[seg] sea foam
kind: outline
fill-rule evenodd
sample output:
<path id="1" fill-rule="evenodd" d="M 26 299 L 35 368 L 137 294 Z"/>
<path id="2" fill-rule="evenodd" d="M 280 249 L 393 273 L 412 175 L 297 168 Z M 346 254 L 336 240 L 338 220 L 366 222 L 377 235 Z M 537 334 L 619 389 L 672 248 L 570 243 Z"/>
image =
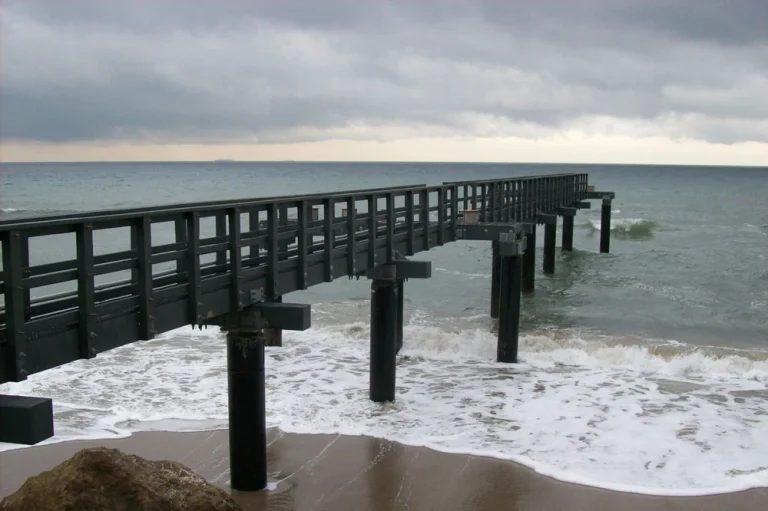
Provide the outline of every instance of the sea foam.
<path id="1" fill-rule="evenodd" d="M 362 322 L 318 326 L 304 332 L 284 332 L 284 348 L 267 348 L 267 425 L 296 433 L 334 433 L 375 436 L 449 452 L 471 453 L 516 461 L 544 474 L 566 481 L 646 494 L 691 495 L 735 491 L 768 484 L 768 447 L 763 434 L 768 424 L 768 362 L 762 353 L 732 351 L 714 354 L 679 343 L 623 344 L 592 338 L 567 330 L 532 331 L 521 336 L 521 364 L 508 365 L 495 363 L 495 338 L 484 325 L 445 328 L 441 321 L 420 312 L 405 329 L 405 347 L 398 358 L 396 402 L 380 405 L 368 401 L 369 326 Z M 80 438 L 115 438 L 141 430 L 195 430 L 227 427 L 226 361 L 223 335 L 214 327 L 202 331 L 183 328 L 149 341 L 136 343 L 32 376 L 25 382 L 0 385 L 0 392 L 53 397 L 58 435 L 51 442 Z M 14 447 L 0 444 L 0 450 Z"/>

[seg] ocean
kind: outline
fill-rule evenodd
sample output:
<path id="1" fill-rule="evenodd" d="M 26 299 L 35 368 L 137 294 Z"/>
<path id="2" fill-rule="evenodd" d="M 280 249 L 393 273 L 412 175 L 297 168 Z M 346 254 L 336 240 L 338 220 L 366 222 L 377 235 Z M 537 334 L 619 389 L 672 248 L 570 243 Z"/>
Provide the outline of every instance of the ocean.
<path id="1" fill-rule="evenodd" d="M 536 292 L 522 300 L 520 365 L 495 363 L 496 339 L 489 316 L 491 244 L 459 241 L 418 254 L 415 259 L 433 261 L 433 278 L 406 283 L 405 346 L 398 358 L 396 403 L 381 405 L 368 401 L 369 281 L 341 279 L 286 296 L 285 301 L 313 303 L 312 330 L 285 333 L 283 348 L 267 348 L 267 421 L 288 432 L 370 435 L 451 452 L 473 453 L 513 460 L 564 481 L 650 494 L 687 495 L 732 491 L 768 484 L 768 325 L 768 168 L 527 164 L 349 163 L 176 163 L 4 164 L 0 200 L 3 220 L 71 212 L 210 200 L 248 198 L 385 186 L 584 171 L 598 190 L 614 191 L 611 254 L 598 254 L 600 207 L 578 213 L 573 253 L 557 252 L 555 276 L 541 273 L 542 239 L 537 242 Z M 30 377 L 26 382 L 0 385 L 0 392 L 54 398 L 57 441 L 79 438 L 113 438 L 141 430 L 192 430 L 227 427 L 226 361 L 223 336 L 215 329 L 184 328 Z M 35 240 L 40 249 L 33 258 L 57 258 L 75 249 L 72 241 Z M 115 248 L 106 237 L 101 252 Z M 18 447 L 0 444 L 0 450 Z"/>

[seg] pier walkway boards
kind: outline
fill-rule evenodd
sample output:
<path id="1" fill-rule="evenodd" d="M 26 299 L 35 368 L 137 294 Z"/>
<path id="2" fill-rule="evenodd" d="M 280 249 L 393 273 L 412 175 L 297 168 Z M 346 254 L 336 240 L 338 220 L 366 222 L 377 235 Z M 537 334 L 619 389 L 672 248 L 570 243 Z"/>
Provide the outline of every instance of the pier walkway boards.
<path id="1" fill-rule="evenodd" d="M 0 276 L 0 383 L 24 381 L 29 375 L 80 359 L 90 359 L 107 350 L 187 325 L 219 325 L 227 334 L 231 481 L 233 489 L 251 491 L 264 488 L 267 482 L 266 451 L 264 345 L 281 345 L 282 331 L 310 328 L 310 305 L 283 302 L 287 294 L 342 277 L 371 279 L 370 398 L 378 403 L 395 399 L 396 354 L 403 345 L 403 298 L 405 280 L 431 277 L 431 263 L 407 259 L 411 255 L 460 240 L 486 240 L 493 245 L 492 316 L 498 318 L 498 362 L 517 362 L 520 296 L 534 288 L 536 226 L 545 228 L 543 272 L 554 273 L 557 217 L 563 217 L 562 250 L 572 250 L 574 217 L 578 209 L 589 207 L 588 199 L 602 199 L 601 252 L 608 252 L 612 192 L 595 192 L 586 174 L 561 174 L 351 191 L 347 192 L 187 204 L 108 211 L 0 222 L 3 267 Z M 53 435 L 52 401 L 45 397 L 0 395 L 0 441 L 32 445 Z"/>

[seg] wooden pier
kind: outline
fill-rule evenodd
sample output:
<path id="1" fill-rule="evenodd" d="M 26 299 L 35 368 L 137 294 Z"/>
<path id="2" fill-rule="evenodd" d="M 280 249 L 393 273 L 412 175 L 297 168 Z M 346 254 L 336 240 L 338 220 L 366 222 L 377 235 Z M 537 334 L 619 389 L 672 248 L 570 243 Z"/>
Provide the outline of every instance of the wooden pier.
<path id="1" fill-rule="evenodd" d="M 614 193 L 593 191 L 586 174 L 562 174 L 362 190 L 335 193 L 159 206 L 0 222 L 3 267 L 0 276 L 0 383 L 24 381 L 29 375 L 80 359 L 90 359 L 107 350 L 187 325 L 219 325 L 227 334 L 231 478 L 234 490 L 256 491 L 267 486 L 266 462 L 264 345 L 280 345 L 283 330 L 306 330 L 311 324 L 310 306 L 282 301 L 289 293 L 343 277 L 371 279 L 370 399 L 380 402 L 395 400 L 396 355 L 403 345 L 403 296 L 407 279 L 432 277 L 430 262 L 408 260 L 409 256 L 460 240 L 486 240 L 492 245 L 491 316 L 499 319 L 497 361 L 517 362 L 521 294 L 534 291 L 536 226 L 545 228 L 543 271 L 554 274 L 557 217 L 563 217 L 562 250 L 573 250 L 573 219 L 579 209 L 590 207 L 589 199 L 602 199 L 601 253 L 609 250 L 611 201 Z M 0 441 L 33 444 L 53 436 L 52 401 L 44 397 L 0 396 Z M 76 258 L 31 265 L 30 240 L 63 237 L 75 242 Z M 93 235 L 109 231 L 130 249 L 102 253 Z M 58 293 L 32 297 L 34 290 L 54 285 L 70 287 Z M 211 220 L 215 232 L 204 236 L 200 222 Z M 96 285 L 96 278 L 107 275 L 116 276 L 111 282 Z M 172 239 L 159 242 L 161 232 L 171 233 Z"/>

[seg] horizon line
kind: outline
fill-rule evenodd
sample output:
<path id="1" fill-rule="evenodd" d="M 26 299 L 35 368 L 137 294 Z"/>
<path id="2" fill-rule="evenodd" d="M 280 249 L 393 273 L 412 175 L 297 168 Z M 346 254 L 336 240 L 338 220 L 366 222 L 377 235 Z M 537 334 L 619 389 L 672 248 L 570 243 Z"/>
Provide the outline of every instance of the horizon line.
<path id="1" fill-rule="evenodd" d="M 156 164 L 160 163 L 187 164 L 214 163 L 218 164 L 259 163 L 281 163 L 304 164 L 316 163 L 335 164 L 407 164 L 482 165 L 562 165 L 574 166 L 578 165 L 603 166 L 647 167 L 652 166 L 685 167 L 736 168 L 768 168 L 768 165 L 756 164 L 752 165 L 702 164 L 678 163 L 615 163 L 567 162 L 503 161 L 442 161 L 416 160 L 412 161 L 398 160 L 260 160 L 238 160 L 222 158 L 209 160 L 89 160 L 77 161 L 73 160 L 59 161 L 50 160 L 32 161 L 0 161 L 0 166 L 7 164 L 19 165 L 84 164 Z"/>

